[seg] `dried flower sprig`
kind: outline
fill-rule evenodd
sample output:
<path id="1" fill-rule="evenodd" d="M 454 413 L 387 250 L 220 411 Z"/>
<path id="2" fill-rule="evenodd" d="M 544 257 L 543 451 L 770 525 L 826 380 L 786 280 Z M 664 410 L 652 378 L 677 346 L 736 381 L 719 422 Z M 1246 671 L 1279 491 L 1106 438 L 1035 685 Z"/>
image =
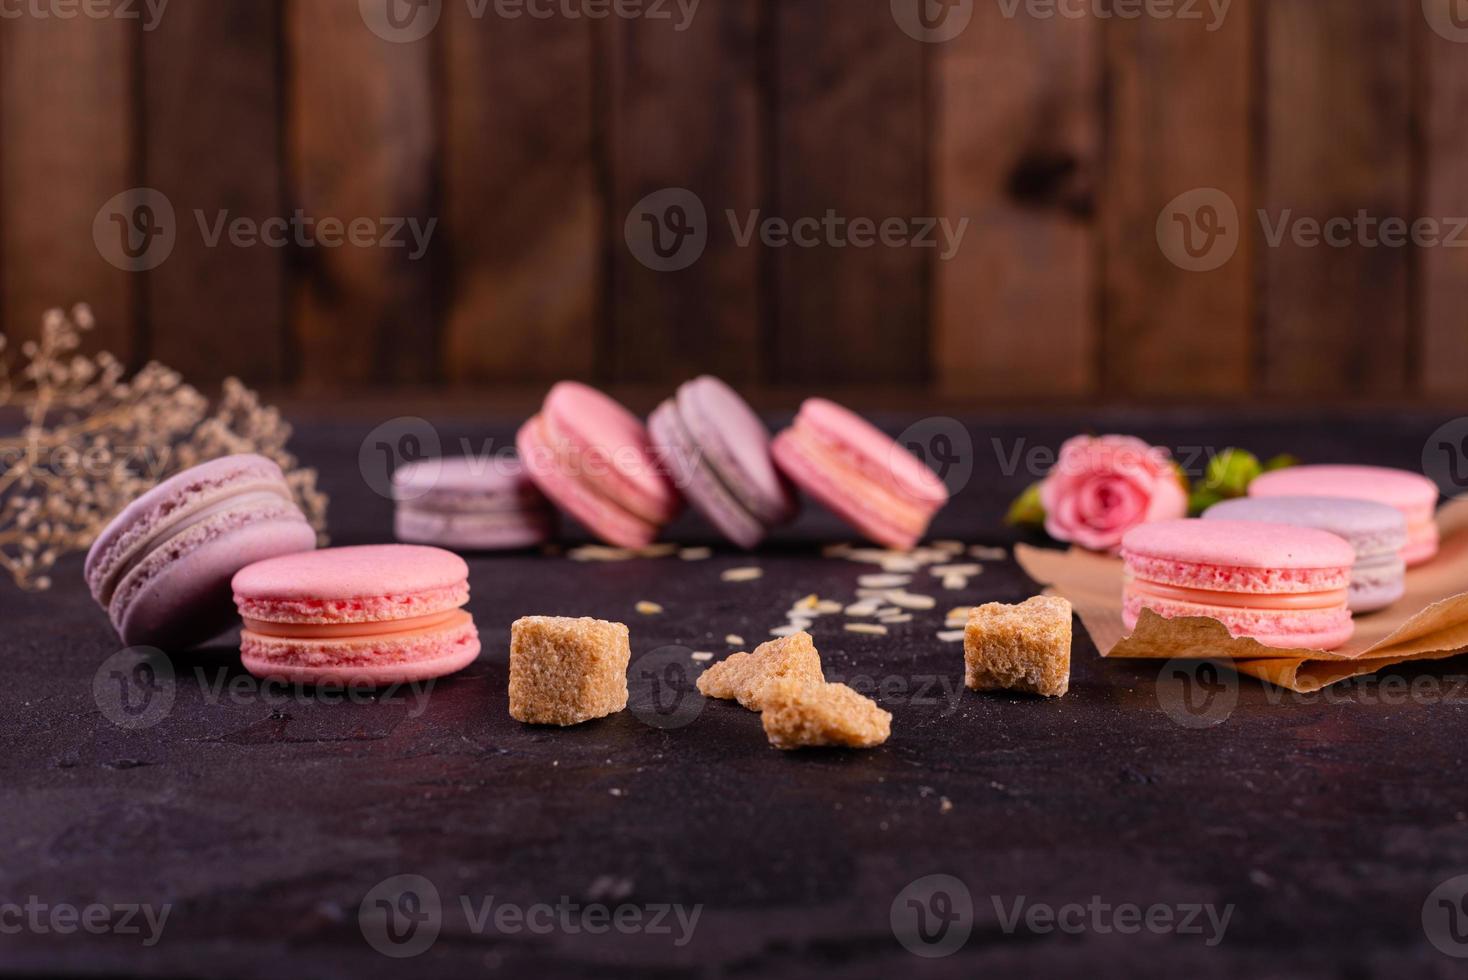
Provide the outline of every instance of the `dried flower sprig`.
<path id="1" fill-rule="evenodd" d="M 106 352 L 90 357 L 75 352 L 95 322 L 90 308 L 79 304 L 69 314 L 55 309 L 45 315 L 40 339 L 20 346 L 24 366 L 13 376 L 4 335 L 0 333 L 0 409 L 20 408 L 24 421 L 17 436 L 0 436 L 0 566 L 21 588 L 37 590 L 50 587 L 49 571 L 63 554 L 86 549 L 109 520 L 133 499 L 172 474 L 216 457 L 252 451 L 279 463 L 303 511 L 320 536 L 324 532 L 327 497 L 316 488 L 316 471 L 302 467 L 286 447 L 292 431 L 276 409 L 261 405 L 258 396 L 235 379 L 228 379 L 211 415 L 208 400 L 172 369 L 150 362 L 128 380 L 123 364 Z"/>

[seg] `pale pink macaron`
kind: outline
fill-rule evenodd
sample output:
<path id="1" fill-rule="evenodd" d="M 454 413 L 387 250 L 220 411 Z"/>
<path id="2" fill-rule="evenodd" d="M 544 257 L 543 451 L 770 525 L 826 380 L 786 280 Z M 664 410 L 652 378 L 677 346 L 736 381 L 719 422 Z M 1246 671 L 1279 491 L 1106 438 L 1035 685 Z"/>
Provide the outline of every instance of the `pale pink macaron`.
<path id="1" fill-rule="evenodd" d="M 515 457 L 491 456 L 430 459 L 404 465 L 393 473 L 393 494 L 396 502 L 394 528 L 398 542 L 433 545 L 463 551 L 520 549 L 543 543 L 551 537 L 556 519 L 550 505 Z"/>
<path id="2" fill-rule="evenodd" d="M 614 545 L 637 548 L 650 544 L 661 526 L 671 520 L 681 508 L 681 498 L 653 452 L 650 436 L 642 421 L 617 402 L 594 388 L 575 382 L 560 382 L 550 390 L 540 413 L 530 419 L 517 434 L 517 449 L 527 472 L 544 494 L 597 536 Z"/>
<path id="3" fill-rule="evenodd" d="M 214 459 L 176 474 L 137 498 L 117 515 L 100 534 L 85 557 L 84 576 L 93 596 L 106 611 L 124 643 L 177 649 L 196 645 L 228 629 L 234 621 L 229 585 L 232 575 L 253 561 L 313 549 L 317 534 L 298 508 L 280 467 L 269 459 L 250 453 Z"/>
<path id="4" fill-rule="evenodd" d="M 1134 629 L 1143 608 L 1166 618 L 1207 617 L 1220 621 L 1235 637 L 1251 637 L 1268 646 L 1286 649 L 1334 649 L 1349 640 L 1355 630 L 1348 603 L 1355 549 L 1343 539 L 1325 531 L 1288 525 L 1247 521 L 1185 519 L 1146 523 L 1128 532 L 1121 545 L 1125 569 L 1123 612 L 1125 628 Z"/>
<path id="5" fill-rule="evenodd" d="M 379 685 L 427 680 L 448 675 L 475 661 L 481 647 L 471 615 L 461 607 L 469 600 L 468 567 L 460 557 L 440 548 L 412 545 L 377 545 L 329 549 L 261 561 L 243 569 L 233 578 L 234 601 L 245 624 L 241 636 L 242 663 L 254 676 L 305 684 L 356 684 Z"/>
<path id="6" fill-rule="evenodd" d="M 799 487 L 872 540 L 892 548 L 910 549 L 922 538 L 935 514 L 948 502 L 948 492 L 942 481 L 922 462 L 880 430 L 856 414 L 826 399 L 814 398 L 804 402 L 792 426 L 776 436 L 770 449 L 779 468 Z"/>
<path id="7" fill-rule="evenodd" d="M 1408 542 L 1401 555 L 1409 567 L 1419 565 L 1433 558 L 1439 550 L 1440 534 L 1434 515 L 1440 494 L 1437 485 L 1428 477 L 1410 471 L 1374 466 L 1352 465 L 1307 465 L 1287 468 L 1260 475 L 1249 486 L 1249 496 L 1308 496 L 1341 497 L 1379 502 L 1396 507 L 1407 518 Z"/>

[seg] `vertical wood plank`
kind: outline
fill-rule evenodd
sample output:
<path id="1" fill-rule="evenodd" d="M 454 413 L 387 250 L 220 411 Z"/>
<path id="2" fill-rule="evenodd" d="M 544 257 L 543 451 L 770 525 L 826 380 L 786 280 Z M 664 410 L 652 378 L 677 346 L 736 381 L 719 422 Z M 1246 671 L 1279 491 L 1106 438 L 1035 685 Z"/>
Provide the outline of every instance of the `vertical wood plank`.
<path id="1" fill-rule="evenodd" d="M 1096 21 L 1092 17 L 1037 19 L 1023 13 L 1007 18 L 1000 4 L 975 3 L 973 19 L 963 32 L 935 49 L 935 212 L 972 218 L 962 249 L 952 260 L 935 262 L 933 370 L 941 392 L 963 398 L 1082 396 L 1094 388 L 1096 372 L 1094 181 L 1099 161 L 1099 74 Z"/>
<path id="2" fill-rule="evenodd" d="M 776 188 L 772 215 L 788 221 L 824 219 L 829 210 L 844 221 L 934 218 L 927 192 L 926 46 L 900 30 L 888 2 L 853 4 L 843 0 L 780 0 L 775 5 L 775 148 Z M 926 381 L 929 356 L 928 279 L 933 250 L 909 247 L 832 248 L 819 233 L 819 246 L 806 248 L 791 244 L 773 250 L 775 302 L 772 345 L 775 379 L 784 382 L 915 384 Z"/>
<path id="3" fill-rule="evenodd" d="M 408 41 L 417 31 L 398 31 L 384 19 L 369 29 L 362 5 L 331 0 L 291 0 L 286 27 L 292 78 L 288 90 L 288 152 L 292 199 L 319 231 L 322 221 L 416 221 L 421 233 L 437 218 L 435 195 L 436 132 L 431 68 L 433 33 Z M 351 244 L 295 250 L 294 342 L 300 353 L 301 383 L 311 387 L 382 381 L 415 383 L 429 381 L 436 371 L 438 342 L 433 298 L 432 249 L 418 258 L 413 238 L 404 227 L 399 234 L 403 247 Z M 412 6 L 413 18 L 431 15 L 432 5 Z"/>
<path id="4" fill-rule="evenodd" d="M 167 195 L 175 209 L 180 232 L 171 257 L 148 276 L 148 312 L 152 355 L 199 384 L 235 374 L 256 385 L 278 382 L 282 376 L 285 250 L 258 242 L 246 248 L 231 244 L 227 224 L 243 218 L 256 224 L 284 215 L 279 130 L 281 67 L 278 48 L 280 5 L 274 0 L 212 0 L 208 4 L 174 5 L 143 41 L 145 184 Z"/>
<path id="5" fill-rule="evenodd" d="M 614 376 L 625 381 L 675 382 L 702 371 L 714 371 L 731 381 L 753 381 L 760 368 L 760 254 L 755 245 L 740 247 L 730 229 L 727 212 L 744 216 L 761 206 L 760 51 L 761 3 L 757 0 L 727 0 L 719 4 L 702 4 L 682 30 L 676 22 L 614 18 L 608 22 L 609 153 L 612 178 L 612 347 Z M 690 190 L 704 205 L 709 230 L 705 250 L 693 265 L 677 271 L 656 271 L 640 261 L 624 240 L 625 218 L 642 200 L 672 188 Z"/>
<path id="6" fill-rule="evenodd" d="M 1468 129 L 1463 122 L 1468 119 L 1468 24 L 1451 16 L 1460 0 L 1437 0 L 1426 12 L 1419 41 L 1423 146 L 1421 213 L 1439 219 L 1468 219 Z M 1421 385 L 1425 393 L 1435 396 L 1460 398 L 1468 394 L 1468 247 L 1468 237 L 1458 232 L 1459 247 L 1435 247 L 1419 251 L 1417 307 L 1421 331 Z"/>
<path id="7" fill-rule="evenodd" d="M 1263 6 L 1266 34 L 1265 156 L 1262 206 L 1274 228 L 1285 218 L 1352 221 L 1362 209 L 1375 218 L 1412 218 L 1409 39 L 1421 6 L 1392 0 L 1357 0 L 1348 4 L 1322 4 L 1315 0 L 1271 0 Z M 1263 385 L 1269 393 L 1288 395 L 1395 395 L 1405 391 L 1408 359 L 1409 255 L 1407 248 L 1361 247 L 1350 230 L 1348 247 L 1300 247 L 1287 236 L 1276 248 L 1258 229 L 1263 289 Z"/>
<path id="8" fill-rule="evenodd" d="M 1200 19 L 1161 18 L 1109 19 L 1105 28 L 1110 130 L 1101 222 L 1105 252 L 1103 375 L 1107 393 L 1178 398 L 1241 395 L 1251 390 L 1254 371 L 1252 185 L 1254 58 L 1254 25 L 1249 0 L 1234 0 L 1222 16 L 1199 4 Z"/>
<path id="9" fill-rule="evenodd" d="M 139 23 L 113 17 L 65 19 L 25 15 L 0 19 L 0 228 L 0 268 L 4 269 L 0 322 L 14 343 L 37 336 L 44 310 L 83 301 L 91 303 L 98 322 L 88 346 L 108 350 L 133 365 L 143 352 L 136 315 L 138 274 L 117 267 L 105 260 L 93 235 L 94 220 L 109 201 L 137 184 L 133 88 L 136 69 L 135 41 Z"/>
<path id="10" fill-rule="evenodd" d="M 444 229 L 452 261 L 444 340 L 444 368 L 448 379 L 463 383 L 590 376 L 595 365 L 603 279 L 603 215 L 595 151 L 593 28 L 586 20 L 497 18 L 491 6 L 483 18 L 474 18 L 468 4 L 446 4 L 444 19 L 446 91 Z"/>

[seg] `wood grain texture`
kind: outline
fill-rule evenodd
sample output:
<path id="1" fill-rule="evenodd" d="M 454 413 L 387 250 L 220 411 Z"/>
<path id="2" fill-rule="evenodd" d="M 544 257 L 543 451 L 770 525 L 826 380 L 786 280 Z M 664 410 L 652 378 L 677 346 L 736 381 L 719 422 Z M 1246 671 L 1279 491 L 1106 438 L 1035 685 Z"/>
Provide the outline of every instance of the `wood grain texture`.
<path id="1" fill-rule="evenodd" d="M 1274 0 L 1262 5 L 1267 39 L 1262 205 L 1272 227 L 1285 220 L 1352 221 L 1362 209 L 1378 219 L 1411 217 L 1411 177 L 1409 37 L 1422 13 L 1419 5 L 1390 0 L 1358 0 L 1349 4 L 1322 4 L 1312 0 Z M 1392 395 L 1406 391 L 1408 356 L 1409 256 L 1407 248 L 1361 247 L 1352 230 L 1338 228 L 1349 242 L 1343 247 L 1297 245 L 1288 234 L 1276 248 L 1259 228 L 1264 344 L 1262 383 L 1267 393 L 1283 395 L 1347 394 Z"/>
<path id="2" fill-rule="evenodd" d="M 1099 148 L 1097 23 L 1093 18 L 1039 20 L 1027 16 L 1005 17 L 999 4 L 978 4 L 965 32 L 936 49 L 934 67 L 935 213 L 972 219 L 961 250 L 953 259 L 934 263 L 933 371 L 941 392 L 958 397 L 1076 397 L 1092 391 L 1096 381 L 1094 197 Z"/>
<path id="3" fill-rule="evenodd" d="M 851 4 L 844 0 L 783 0 L 775 5 L 775 194 L 772 215 L 788 221 L 823 220 L 829 211 L 839 219 L 904 220 L 933 215 L 928 197 L 925 62 L 927 47 L 900 31 L 886 3 Z M 788 244 L 772 251 L 775 297 L 772 376 L 777 382 L 830 383 L 922 383 L 928 375 L 928 278 L 933 250 L 909 247 L 833 248 L 818 231 L 814 248 Z"/>
<path id="4" fill-rule="evenodd" d="M 283 374 L 286 252 L 277 246 L 232 244 L 227 225 L 242 219 L 256 224 L 284 215 L 280 146 L 281 62 L 278 48 L 281 8 L 276 0 L 212 0 L 208 4 L 176 5 L 143 40 L 145 183 L 167 195 L 176 211 L 180 234 L 171 257 L 148 275 L 148 310 L 152 356 L 177 369 L 197 384 L 236 374 L 264 384 L 279 382 Z"/>
<path id="5" fill-rule="evenodd" d="M 1250 392 L 1254 366 L 1252 190 L 1254 51 L 1253 9 L 1249 0 L 1235 0 L 1221 18 L 1200 4 L 1197 19 L 1143 17 L 1106 20 L 1105 39 L 1109 127 L 1101 224 L 1105 253 L 1103 373 L 1106 392 L 1127 396 L 1180 398 L 1240 395 Z M 1185 268 L 1188 246 L 1205 253 L 1210 241 L 1217 254 L 1204 256 L 1214 268 Z M 1214 237 L 1206 237 L 1198 216 L 1202 207 L 1222 216 Z"/>
<path id="6" fill-rule="evenodd" d="M 0 270 L 0 326 L 15 343 L 37 336 L 44 310 L 84 301 L 91 304 L 98 320 L 88 346 L 111 351 L 128 364 L 143 351 L 137 319 L 138 274 L 117 268 L 104 259 L 93 236 L 94 219 L 109 200 L 137 185 L 133 91 L 137 23 L 114 19 L 20 17 L 0 18 Z"/>
<path id="7" fill-rule="evenodd" d="M 295 0 L 289 5 L 286 31 L 291 78 L 288 93 L 288 146 L 291 199 L 312 221 L 416 221 L 424 233 L 437 216 L 435 197 L 436 130 L 431 70 L 433 36 L 403 43 L 382 39 L 365 25 L 358 4 L 326 0 Z M 425 382 L 436 376 L 438 340 L 433 299 L 433 250 L 415 260 L 413 241 L 404 228 L 399 235 L 404 247 L 344 244 L 338 247 L 308 247 L 295 249 L 294 330 L 301 379 L 308 387 L 381 382 Z"/>
<path id="8" fill-rule="evenodd" d="M 1447 15 L 1459 0 L 1441 0 L 1439 6 L 1441 34 L 1424 19 L 1419 41 L 1419 65 L 1423 158 L 1420 209 L 1423 215 L 1443 219 L 1468 220 L 1468 131 L 1463 122 L 1468 119 L 1468 24 L 1458 32 Z M 1417 307 L 1421 331 L 1420 388 L 1426 394 L 1447 397 L 1468 395 L 1468 235 L 1459 230 L 1457 247 L 1428 248 L 1419 252 Z"/>
<path id="9" fill-rule="evenodd" d="M 620 381 L 670 381 L 712 371 L 733 382 L 756 379 L 761 365 L 760 251 L 756 245 L 740 246 L 730 228 L 728 212 L 742 217 L 762 207 L 763 136 L 760 112 L 760 0 L 727 0 L 719 4 L 703 4 L 680 31 L 675 22 L 614 18 L 607 22 L 608 106 L 608 151 L 611 177 L 612 373 Z M 624 238 L 625 219 L 641 200 L 670 188 L 684 188 L 697 196 L 706 210 L 707 243 L 701 257 L 686 269 L 659 272 L 640 262 Z"/>
<path id="10" fill-rule="evenodd" d="M 457 383 L 591 376 L 594 372 L 602 307 L 603 209 L 598 181 L 593 110 L 595 31 L 586 20 L 472 17 L 466 4 L 447 4 L 442 27 L 446 75 L 444 153 L 445 234 L 452 260 L 443 350 L 446 378 Z"/>

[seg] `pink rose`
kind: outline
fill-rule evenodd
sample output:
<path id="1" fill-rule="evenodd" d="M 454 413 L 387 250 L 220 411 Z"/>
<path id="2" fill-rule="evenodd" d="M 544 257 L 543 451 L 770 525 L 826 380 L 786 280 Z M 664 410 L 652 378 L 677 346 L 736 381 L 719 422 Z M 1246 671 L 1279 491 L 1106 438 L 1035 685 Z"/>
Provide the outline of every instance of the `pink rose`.
<path id="1" fill-rule="evenodd" d="M 1043 481 L 1039 492 L 1046 514 L 1045 528 L 1052 537 L 1096 551 L 1117 551 L 1126 532 L 1144 522 L 1186 517 L 1189 502 L 1167 451 L 1133 437 L 1110 435 L 1098 437 L 1078 436 L 1064 443 L 1056 464 Z"/>

